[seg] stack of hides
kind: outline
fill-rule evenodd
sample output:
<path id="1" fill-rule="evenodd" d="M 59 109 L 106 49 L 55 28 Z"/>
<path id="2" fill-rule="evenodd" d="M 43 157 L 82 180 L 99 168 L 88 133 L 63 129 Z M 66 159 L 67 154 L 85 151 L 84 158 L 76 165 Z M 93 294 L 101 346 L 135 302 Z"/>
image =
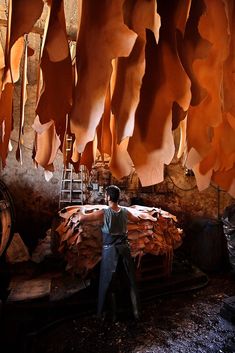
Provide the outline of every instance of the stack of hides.
<path id="1" fill-rule="evenodd" d="M 107 207 L 103 205 L 84 205 L 82 206 L 72 206 L 66 207 L 59 211 L 60 223 L 56 230 L 59 237 L 59 252 L 63 254 L 67 262 L 67 270 L 85 277 L 92 268 L 100 261 L 102 248 L 101 221 L 92 221 L 80 223 L 78 220 L 78 215 L 81 211 L 87 213 L 92 212 L 98 209 L 103 209 Z M 138 264 L 144 254 L 162 255 L 166 255 L 171 258 L 174 250 L 182 244 L 183 230 L 177 227 L 177 220 L 175 216 L 158 208 L 153 208 L 135 205 L 130 207 L 126 207 L 130 212 L 141 219 L 137 222 L 128 222 L 128 238 L 132 256 L 138 259 Z"/>

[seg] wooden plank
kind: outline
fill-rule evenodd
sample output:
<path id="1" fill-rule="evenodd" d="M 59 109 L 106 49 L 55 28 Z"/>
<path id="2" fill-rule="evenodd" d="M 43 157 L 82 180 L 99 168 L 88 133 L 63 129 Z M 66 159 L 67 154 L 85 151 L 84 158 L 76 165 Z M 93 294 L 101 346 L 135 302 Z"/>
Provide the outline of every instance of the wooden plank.
<path id="1" fill-rule="evenodd" d="M 51 279 L 49 278 L 39 278 L 24 280 L 26 279 L 19 278 L 19 279 L 11 281 L 9 286 L 10 292 L 9 296 L 8 297 L 8 302 L 25 301 L 36 299 L 43 298 L 48 296 L 49 298 L 51 287 Z"/>

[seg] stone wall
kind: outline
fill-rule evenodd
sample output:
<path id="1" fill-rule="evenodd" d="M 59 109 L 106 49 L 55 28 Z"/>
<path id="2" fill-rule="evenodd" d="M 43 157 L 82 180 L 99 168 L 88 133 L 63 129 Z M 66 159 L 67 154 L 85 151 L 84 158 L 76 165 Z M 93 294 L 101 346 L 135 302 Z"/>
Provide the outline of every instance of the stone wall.
<path id="1" fill-rule="evenodd" d="M 199 192 L 196 184 L 195 177 L 187 175 L 187 171 L 183 167 L 180 161 L 176 161 L 169 166 L 165 166 L 165 178 L 163 182 L 154 186 L 142 187 L 135 172 L 130 176 L 118 181 L 110 175 L 109 182 L 118 185 L 122 191 L 121 200 L 120 204 L 129 205 L 137 203 L 141 203 L 147 206 L 152 206 L 159 207 L 170 212 L 177 215 L 183 219 L 188 219 L 196 217 L 216 219 L 219 219 L 225 208 L 235 200 L 232 197 L 212 183 L 209 188 L 203 191 Z M 90 199 L 94 204 L 96 201 L 103 201 L 104 197 L 103 193 L 91 193 Z M 105 175 L 104 182 L 96 180 L 94 182 L 102 186 L 107 184 L 107 175 Z M 93 168 L 101 171 L 100 176 L 102 173 L 102 167 L 96 166 Z"/>

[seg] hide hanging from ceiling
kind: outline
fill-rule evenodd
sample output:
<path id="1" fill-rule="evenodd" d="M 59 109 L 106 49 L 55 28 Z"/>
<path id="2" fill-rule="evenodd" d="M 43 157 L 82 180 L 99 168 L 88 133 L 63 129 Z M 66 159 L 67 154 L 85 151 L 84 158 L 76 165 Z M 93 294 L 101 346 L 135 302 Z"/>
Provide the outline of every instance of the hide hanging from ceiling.
<path id="1" fill-rule="evenodd" d="M 35 107 L 35 140 L 33 157 L 36 164 L 49 171 L 54 171 L 53 163 L 59 150 L 64 151 L 65 136 L 71 135 L 73 144 L 73 151 L 68 158 L 77 168 L 82 163 L 90 169 L 97 153 L 110 155 L 109 169 L 116 178 L 127 177 L 135 168 L 142 186 L 155 185 L 164 179 L 164 166 L 170 164 L 176 153 L 179 158 L 183 155 L 187 168 L 193 169 L 199 190 L 207 188 L 212 181 L 235 197 L 235 3 L 231 0 L 91 0 L 77 0 L 78 18 L 76 41 L 68 39 L 63 0 L 17 0 L 9 0 L 7 9 L 8 19 L 5 43 L 0 49 L 0 154 L 2 165 L 6 165 L 9 142 L 13 125 L 12 110 L 14 86 L 22 74 L 22 89 L 19 140 L 16 158 L 22 163 L 21 149 L 24 117 L 24 106 L 27 102 L 27 59 L 30 54 L 30 45 L 27 41 L 27 34 L 31 32 L 46 6 L 47 15 L 39 58 L 38 88 Z M 178 127 L 181 131 L 180 151 L 176 151 L 173 132 Z"/>

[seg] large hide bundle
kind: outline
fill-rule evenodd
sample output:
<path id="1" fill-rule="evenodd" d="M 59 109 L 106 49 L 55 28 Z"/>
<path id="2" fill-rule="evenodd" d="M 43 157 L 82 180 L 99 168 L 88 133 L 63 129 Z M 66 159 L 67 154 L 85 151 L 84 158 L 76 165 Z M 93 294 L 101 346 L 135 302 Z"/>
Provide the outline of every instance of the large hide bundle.
<path id="1" fill-rule="evenodd" d="M 85 212 L 92 212 L 98 209 L 102 209 L 108 206 L 94 205 L 86 205 L 82 206 L 70 206 L 63 209 L 59 212 L 60 219 L 60 223 L 56 230 L 59 237 L 59 246 L 58 251 L 63 254 L 67 262 L 67 270 L 84 276 L 101 260 L 102 241 L 101 228 L 102 222 L 98 221 L 79 223 L 77 216 L 81 209 Z M 138 263 L 140 263 L 141 257 L 145 254 L 162 255 L 167 254 L 171 259 L 173 251 L 182 244 L 182 239 L 183 233 L 181 229 L 177 227 L 177 221 L 176 217 L 167 212 L 160 209 L 140 206 L 125 207 L 132 213 L 141 219 L 138 223 L 128 222 L 128 239 L 131 249 L 131 253 L 134 258 L 138 258 Z"/>

